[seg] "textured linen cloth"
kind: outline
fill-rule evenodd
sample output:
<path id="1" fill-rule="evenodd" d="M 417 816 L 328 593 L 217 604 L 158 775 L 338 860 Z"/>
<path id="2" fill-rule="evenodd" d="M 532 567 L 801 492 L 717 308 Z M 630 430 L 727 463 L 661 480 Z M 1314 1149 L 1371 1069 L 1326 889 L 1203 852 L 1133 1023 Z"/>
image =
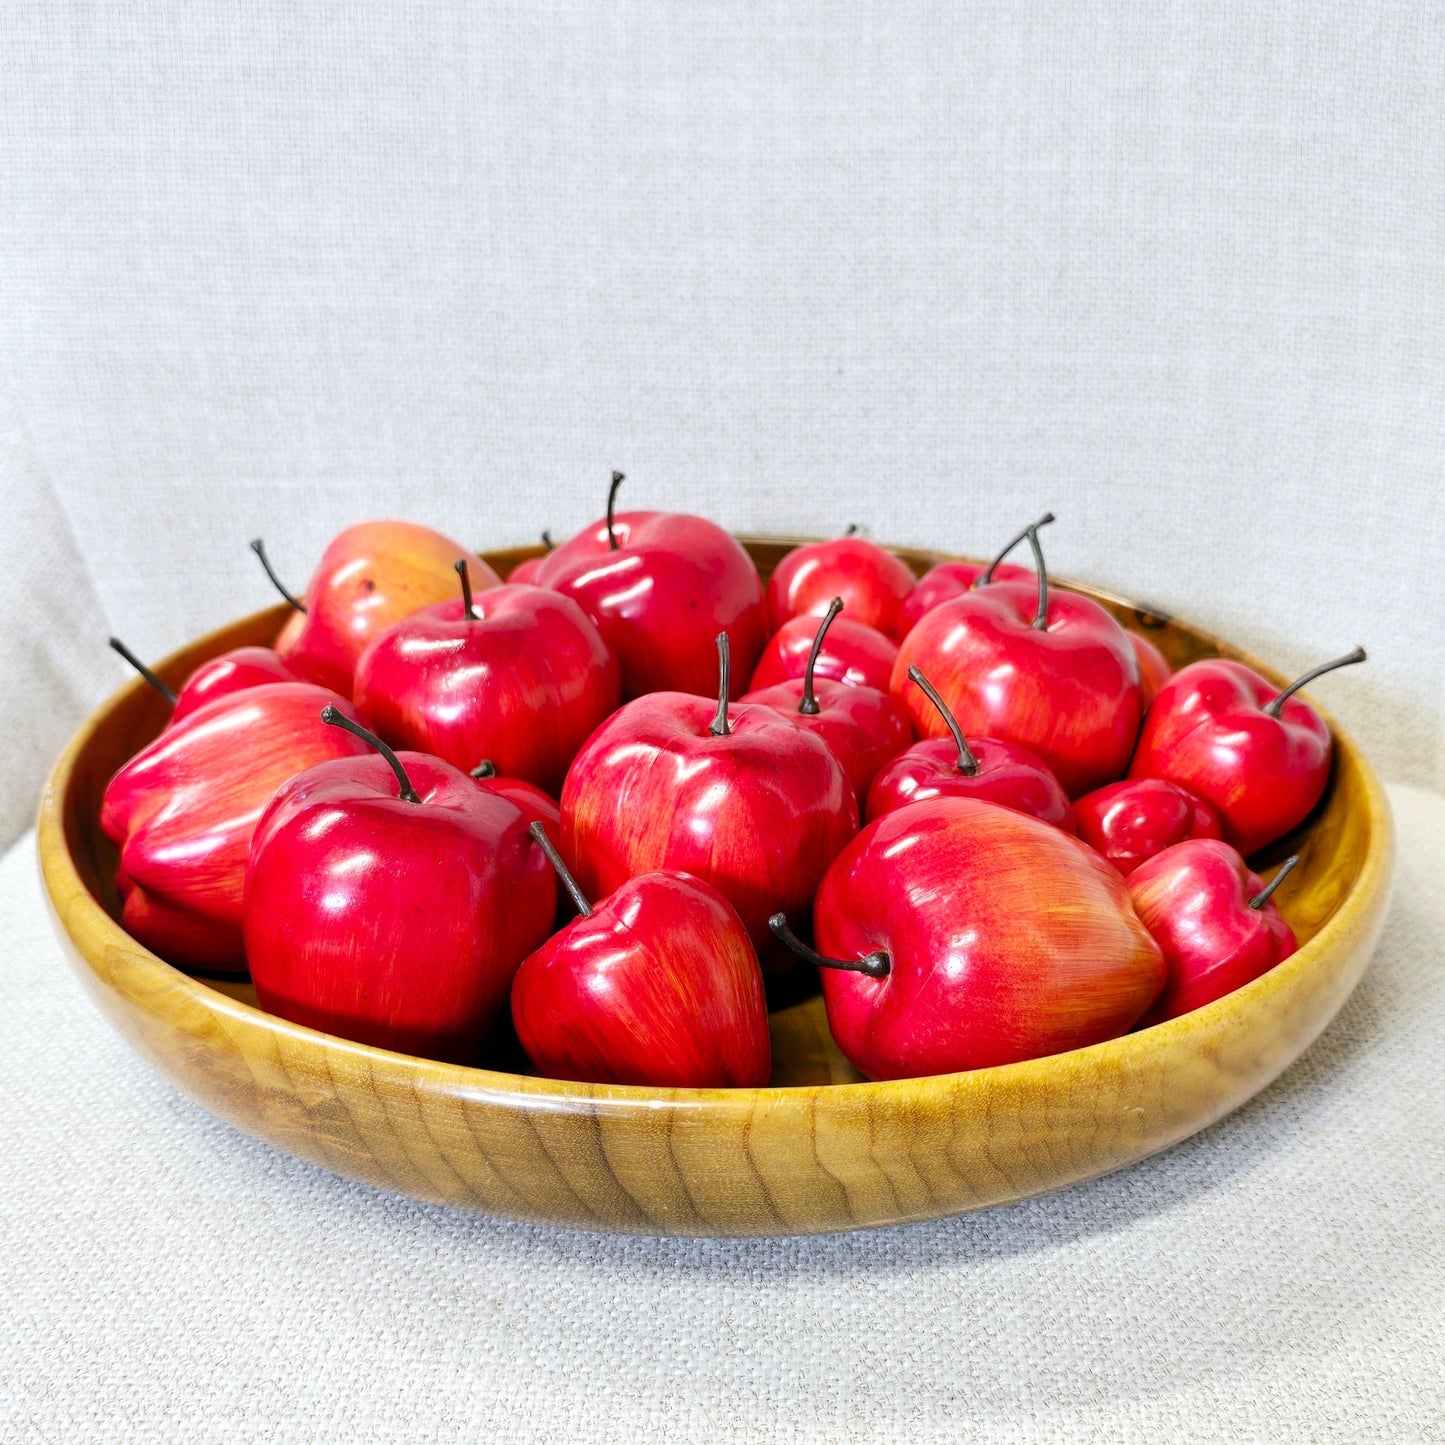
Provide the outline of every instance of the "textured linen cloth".
<path id="1" fill-rule="evenodd" d="M 1398 786 L 1391 791 L 1401 841 L 1397 893 L 1376 960 L 1332 1027 L 1288 1074 L 1234 1115 L 1174 1149 L 1121 1173 L 1039 1200 L 937 1224 L 804 1240 L 677 1242 L 611 1237 L 496 1223 L 383 1195 L 292 1160 L 216 1121 L 163 1084 L 109 1029 L 64 964 L 44 910 L 29 836 L 0 865 L 7 1001 L 0 1024 L 0 1439 L 57 1441 L 462 1440 L 688 1441 L 1139 1440 L 1426 1441 L 1440 1438 L 1445 1409 L 1445 1100 L 1438 1067 L 1445 1035 L 1444 799 Z"/>

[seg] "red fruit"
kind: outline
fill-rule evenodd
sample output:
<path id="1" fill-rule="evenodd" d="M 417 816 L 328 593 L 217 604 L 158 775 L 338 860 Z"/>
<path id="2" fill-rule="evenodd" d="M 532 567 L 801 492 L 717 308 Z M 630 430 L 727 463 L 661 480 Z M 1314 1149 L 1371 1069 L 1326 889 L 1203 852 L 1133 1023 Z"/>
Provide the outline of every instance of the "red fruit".
<path id="1" fill-rule="evenodd" d="M 756 946 L 769 941 L 767 918 L 780 908 L 794 918 L 805 918 L 819 879 L 858 826 L 857 801 L 844 771 L 825 743 L 766 707 L 719 704 L 681 693 L 658 693 L 627 703 L 584 744 L 567 776 L 562 795 L 563 853 L 589 897 L 612 893 L 627 880 L 648 871 L 686 871 L 714 886 L 735 907 Z M 726 636 L 720 638 L 723 698 L 727 696 Z"/>
<path id="2" fill-rule="evenodd" d="M 512 984 L 512 1017 L 521 1045 L 543 1076 L 594 1083 L 620 1083 L 675 1088 L 759 1087 L 766 1084 L 772 1064 L 763 979 L 754 949 L 736 912 L 713 887 L 683 872 L 650 872 L 627 882 L 593 907 L 554 858 L 583 912 L 524 961 Z"/>
<path id="3" fill-rule="evenodd" d="M 1123 629 L 1101 606 L 1084 596 L 1049 588 L 1033 534 L 1039 573 L 1037 590 L 1018 583 L 996 582 L 936 607 L 921 620 L 905 640 L 894 665 L 891 690 L 905 702 L 920 735 L 942 735 L 947 726 L 919 692 L 905 687 L 911 666 L 927 674 L 967 736 L 992 737 L 1019 744 L 1040 755 L 1072 798 L 1119 778 L 1128 765 L 1138 732 L 1142 709 L 1137 661 Z"/>
<path id="4" fill-rule="evenodd" d="M 836 597 L 817 627 L 812 651 L 803 677 L 745 694 L 742 703 L 768 706 L 824 740 L 845 769 L 860 804 L 877 772 L 913 740 L 913 731 L 901 706 L 887 693 L 874 688 L 814 679 L 814 664 L 825 637 L 844 603 Z"/>
<path id="5" fill-rule="evenodd" d="M 1158 947 L 1135 915 L 1120 876 L 1081 843 L 1037 819 L 968 798 L 942 798 L 900 809 L 869 824 L 835 861 L 819 889 L 814 910 L 814 933 L 824 962 L 822 986 L 831 1032 L 846 1057 L 870 1079 L 900 1078 L 988 1067 L 1082 1047 L 1120 1034 L 1136 1023 L 1164 984 L 1165 967 Z"/>
<path id="6" fill-rule="evenodd" d="M 909 747 L 879 772 L 866 796 L 865 816 L 869 821 L 913 803 L 940 797 L 971 797 L 1038 818 L 1071 834 L 1075 831 L 1073 810 L 1061 785 L 1041 759 L 1025 748 L 994 738 L 966 739 L 945 704 L 921 672 L 912 668 L 909 677 L 931 701 L 949 729 L 948 737 L 926 739 Z"/>
<path id="7" fill-rule="evenodd" d="M 467 559 L 474 588 L 498 586 L 501 580 L 482 559 L 433 529 L 405 522 L 375 521 L 351 526 L 336 536 L 327 548 L 305 594 L 305 617 L 290 620 L 275 644 L 278 652 L 294 671 L 350 697 L 356 665 L 369 643 L 382 631 L 426 605 L 451 599 L 457 586 L 453 564 L 459 556 Z"/>
<path id="8" fill-rule="evenodd" d="M 1219 840 L 1199 839 L 1176 844 L 1141 864 L 1129 877 L 1128 887 L 1136 912 L 1160 946 L 1169 970 L 1164 990 L 1143 1021 L 1147 1026 L 1199 1008 L 1254 980 L 1297 950 L 1295 934 L 1269 898 L 1298 861 L 1298 856 L 1285 861 L 1267 889 L 1236 850 Z"/>
<path id="9" fill-rule="evenodd" d="M 428 752 L 469 771 L 481 758 L 491 759 L 499 771 L 556 791 L 580 745 L 621 702 L 618 666 L 601 635 L 575 601 L 547 588 L 506 584 L 475 597 L 427 606 L 377 636 L 357 665 L 355 699 L 383 737 L 395 745 Z"/>
<path id="10" fill-rule="evenodd" d="M 498 775 L 492 762 L 485 760 L 469 773 L 482 791 L 504 798 L 519 808 L 530 822 L 537 821 L 542 823 L 549 838 L 556 844 L 561 840 L 560 805 L 552 796 L 524 780 Z"/>
<path id="11" fill-rule="evenodd" d="M 1245 665 L 1225 658 L 1201 661 L 1180 669 L 1160 691 L 1147 715 L 1129 773 L 1131 778 L 1159 777 L 1175 783 L 1210 803 L 1223 817 L 1225 839 L 1245 855 L 1255 852 L 1302 822 L 1322 796 L 1328 777 L 1333 742 L 1326 724 L 1313 707 L 1294 694 L 1299 688 L 1328 670 L 1366 660 L 1362 648 L 1309 672 L 1282 691 Z"/>
<path id="12" fill-rule="evenodd" d="M 876 630 L 842 616 L 832 626 L 814 664 L 815 676 L 854 686 L 865 686 L 887 691 L 898 649 L 895 643 Z M 804 675 L 817 631 L 817 620 L 804 616 L 785 623 L 767 643 L 753 671 L 748 691 L 757 691 Z"/>
<path id="13" fill-rule="evenodd" d="M 349 757 L 364 751 L 363 743 L 319 722 L 320 708 L 333 703 L 350 715 L 351 705 L 326 689 L 297 682 L 262 685 L 221 697 L 189 713 L 123 766 L 107 785 L 100 820 L 107 835 L 119 843 L 125 924 L 134 936 L 172 962 L 199 968 L 243 969 L 245 962 L 241 933 L 243 887 L 247 854 L 256 824 L 279 786 L 297 773 L 323 760 Z"/>
<path id="14" fill-rule="evenodd" d="M 1140 673 L 1143 702 L 1146 709 L 1172 675 L 1173 671 L 1168 661 L 1157 647 L 1141 634 L 1127 629 L 1126 635 L 1135 653 Z"/>
<path id="15" fill-rule="evenodd" d="M 1074 805 L 1079 837 L 1127 877 L 1146 860 L 1175 845 L 1193 838 L 1222 838 L 1222 822 L 1217 812 L 1201 799 L 1174 784 L 1158 779 L 1130 779 L 1106 786 L 1080 798 Z"/>
<path id="16" fill-rule="evenodd" d="M 259 646 L 247 646 L 230 650 L 202 664 L 190 674 L 177 696 L 172 719 L 173 724 L 216 698 L 254 687 L 279 682 L 297 682 L 302 680 L 273 649 Z"/>
<path id="17" fill-rule="evenodd" d="M 875 629 L 896 640 L 908 630 L 901 609 L 915 582 L 913 571 L 899 557 L 865 538 L 850 535 L 795 548 L 781 559 L 774 570 L 767 589 L 769 624 L 774 633 L 792 618 L 824 616 L 833 597 L 841 596 L 850 619 Z"/>
<path id="18" fill-rule="evenodd" d="M 1047 514 L 1018 533 L 990 563 L 950 561 L 937 564 L 924 573 L 905 600 L 903 606 L 903 637 L 929 610 L 942 603 L 990 582 L 1015 580 L 1035 583 L 1035 575 L 1026 568 L 1005 563 L 1003 559 L 1034 530 L 1055 520 L 1052 512 Z"/>
<path id="19" fill-rule="evenodd" d="M 719 629 L 728 633 L 740 683 L 756 661 L 767 634 L 762 584 L 752 560 L 736 540 L 713 523 L 692 515 L 649 512 L 612 513 L 620 474 L 615 473 L 607 518 L 560 546 L 542 561 L 537 581 L 574 599 L 595 623 L 620 664 L 625 698 L 665 690 L 705 694 L 712 686 L 711 641 Z"/>
<path id="20" fill-rule="evenodd" d="M 555 880 L 521 810 L 443 761 L 415 753 L 401 753 L 393 763 L 373 755 L 314 766 L 281 788 L 256 831 L 246 881 L 245 938 L 260 1005 L 283 1018 L 379 1047 L 454 1061 L 469 1061 L 525 956 L 546 939 L 555 913 Z"/>
<path id="21" fill-rule="evenodd" d="M 540 555 L 528 558 L 517 564 L 507 576 L 506 581 L 511 584 L 520 585 L 539 585 L 538 576 L 545 557 L 554 550 L 555 546 L 549 533 L 545 531 L 541 535 L 546 551 Z"/>

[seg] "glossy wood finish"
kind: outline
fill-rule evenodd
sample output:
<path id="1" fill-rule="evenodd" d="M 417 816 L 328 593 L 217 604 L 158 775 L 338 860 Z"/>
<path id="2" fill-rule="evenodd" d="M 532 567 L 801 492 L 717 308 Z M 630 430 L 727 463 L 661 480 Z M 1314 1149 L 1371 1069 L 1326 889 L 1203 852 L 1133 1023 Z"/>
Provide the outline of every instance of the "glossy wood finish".
<path id="1" fill-rule="evenodd" d="M 189 978 L 146 951 L 115 923 L 114 851 L 97 826 L 100 797 L 111 772 L 163 725 L 167 706 L 138 679 L 120 691 L 80 730 L 57 763 L 42 798 L 39 855 L 59 933 L 81 978 L 103 1012 L 152 1065 L 207 1109 L 276 1147 L 346 1176 L 413 1197 L 511 1217 L 590 1229 L 685 1235 L 789 1234 L 838 1230 L 947 1216 L 1048 1191 L 1125 1166 L 1190 1135 L 1240 1105 L 1286 1068 L 1324 1028 L 1361 976 L 1376 942 L 1388 900 L 1394 848 L 1387 806 L 1374 772 L 1340 729 L 1332 784 L 1314 818 L 1270 853 L 1303 852 L 1303 864 L 1279 901 L 1303 943 L 1298 953 L 1255 983 L 1198 1012 L 1145 1031 L 1065 1055 L 966 1074 L 879 1084 L 861 1083 L 833 1045 L 816 995 L 772 1015 L 776 1070 L 768 1089 L 728 1091 L 671 1091 L 558 1083 L 494 1069 L 456 1067 L 363 1047 L 284 1022 L 258 1010 L 248 986 Z M 1083 587 L 1153 639 L 1176 666 L 1200 656 L 1243 654 L 1201 632 Z M 203 659 L 244 643 L 270 640 L 287 614 L 282 607 L 240 621 L 185 648 L 157 669 L 174 685 Z M 765 573 L 791 543 L 772 539 L 747 542 Z M 534 549 L 490 555 L 503 575 Z M 918 572 L 940 558 L 931 553 L 903 552 Z M 502 1042 L 492 1061 L 514 1060 Z"/>

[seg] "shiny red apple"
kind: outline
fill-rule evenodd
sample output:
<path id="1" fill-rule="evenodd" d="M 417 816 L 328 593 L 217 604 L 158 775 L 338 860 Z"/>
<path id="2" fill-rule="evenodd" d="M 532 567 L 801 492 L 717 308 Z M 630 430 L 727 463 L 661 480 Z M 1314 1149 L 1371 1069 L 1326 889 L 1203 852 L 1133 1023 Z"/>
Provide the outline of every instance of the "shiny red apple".
<path id="1" fill-rule="evenodd" d="M 1201 839 L 1179 843 L 1143 863 L 1130 875 L 1127 884 L 1136 912 L 1160 946 L 1169 971 L 1164 989 L 1143 1021 L 1146 1026 L 1195 1010 L 1254 980 L 1297 951 L 1295 934 L 1271 900 L 1276 889 L 1298 863 L 1298 855 L 1286 860 L 1267 887 L 1233 847 L 1219 840 Z"/>
<path id="2" fill-rule="evenodd" d="M 717 701 L 675 692 L 652 694 L 622 706 L 584 745 L 569 771 L 562 794 L 563 853 L 588 896 L 613 894 L 626 880 L 651 871 L 686 871 L 715 887 L 735 907 L 756 947 L 771 943 L 766 920 L 780 908 L 792 919 L 804 919 L 825 869 L 858 828 L 857 799 L 842 767 L 824 742 L 766 707 L 729 703 L 727 634 L 719 634 L 720 695 Z"/>
<path id="3" fill-rule="evenodd" d="M 554 844 L 559 843 L 561 835 L 560 806 L 555 798 L 534 785 L 523 780 L 499 774 L 490 758 L 484 760 L 468 772 L 482 791 L 504 798 L 519 808 L 530 822 L 535 821 L 542 823 Z"/>
<path id="4" fill-rule="evenodd" d="M 543 587 L 505 584 L 474 597 L 467 585 L 467 567 L 458 563 L 463 597 L 421 608 L 377 636 L 357 663 L 355 700 L 379 733 L 392 745 L 431 753 L 467 770 L 486 757 L 503 773 L 556 792 L 581 743 L 620 705 L 621 687 L 618 666 L 597 628 L 573 599 Z"/>
<path id="5" fill-rule="evenodd" d="M 769 626 L 775 632 L 793 618 L 824 616 L 833 597 L 841 596 L 849 619 L 877 630 L 897 641 L 907 631 L 902 605 L 916 583 L 912 569 L 895 554 L 862 537 L 850 534 L 830 540 L 807 544 L 785 554 L 774 569 L 767 588 Z"/>
<path id="6" fill-rule="evenodd" d="M 394 754 L 372 736 L 380 754 L 349 758 L 312 767 L 282 787 L 256 829 L 246 879 L 244 932 L 251 973 L 262 1008 L 289 1020 L 371 1045 L 427 1057 L 467 1062 L 507 994 L 516 969 L 550 932 L 556 905 L 554 877 L 522 811 L 440 759 L 413 752 Z"/>
<path id="7" fill-rule="evenodd" d="M 524 961 L 512 982 L 512 1020 L 522 1046 L 543 1076 L 592 1083 L 617 1083 L 672 1088 L 762 1087 L 769 1080 L 771 1053 L 763 979 L 754 948 L 735 910 L 715 888 L 684 872 L 649 872 L 627 881 L 594 906 L 579 888 L 537 823 L 532 836 L 548 854 L 580 914 Z"/>
<path id="8" fill-rule="evenodd" d="M 908 685 L 909 668 L 917 666 L 932 682 L 966 735 L 998 738 L 1021 745 L 1041 757 L 1072 798 L 1123 776 L 1138 736 L 1142 707 L 1138 665 L 1124 629 L 1100 605 L 1081 595 L 1049 587 L 1036 535 L 1029 533 L 1036 559 L 1037 587 L 998 581 L 938 606 L 924 616 L 903 642 L 893 668 L 891 690 L 905 701 L 919 735 L 942 735 L 947 726 L 925 697 Z"/>
<path id="9" fill-rule="evenodd" d="M 1224 819 L 1224 838 L 1245 855 L 1255 852 L 1302 822 L 1322 796 L 1328 777 L 1332 751 L 1330 729 L 1313 707 L 1296 695 L 1299 689 L 1330 670 L 1366 660 L 1363 647 L 1310 671 L 1282 690 L 1241 662 L 1220 658 L 1193 663 L 1173 675 L 1149 708 L 1130 768 L 1130 778 L 1159 777 L 1175 783 L 1211 804 Z"/>
<path id="10" fill-rule="evenodd" d="M 1127 779 L 1091 792 L 1075 802 L 1074 812 L 1080 837 L 1127 877 L 1146 860 L 1179 843 L 1196 838 L 1222 838 L 1222 820 L 1214 808 L 1192 793 L 1163 779 Z"/>
<path id="11" fill-rule="evenodd" d="M 813 915 L 817 951 L 801 950 L 819 964 L 829 1027 L 843 1054 L 869 1079 L 892 1079 L 988 1067 L 1070 1050 L 1120 1035 L 1136 1023 L 1158 994 L 1166 976 L 1163 956 L 1131 906 L 1123 879 L 1083 844 L 1038 819 L 970 798 L 939 798 L 894 811 L 869 824 L 831 866 L 818 892 Z"/>
<path id="12" fill-rule="evenodd" d="M 614 513 L 615 497 L 623 475 L 615 473 L 606 518 L 560 546 L 543 559 L 536 581 L 575 600 L 595 623 L 620 664 L 625 698 L 665 690 L 704 694 L 712 689 L 711 641 L 720 629 L 728 633 L 736 670 L 736 696 L 768 637 L 762 583 L 752 560 L 737 540 L 710 521 L 694 516 L 654 512 Z"/>
<path id="13" fill-rule="evenodd" d="M 446 601 L 455 594 L 456 580 L 453 565 L 459 556 L 467 559 L 473 587 L 479 591 L 501 584 L 499 577 L 481 558 L 440 533 L 418 524 L 395 521 L 370 521 L 346 528 L 329 543 L 301 602 L 282 591 L 299 610 L 277 640 L 276 649 L 296 673 L 351 697 L 356 665 L 369 643 L 381 632 L 425 605 Z M 264 550 L 257 541 L 251 544 L 265 564 Z"/>
<path id="14" fill-rule="evenodd" d="M 948 561 L 937 564 L 924 573 L 905 599 L 902 610 L 904 625 L 900 640 L 929 611 L 944 602 L 997 580 L 1035 582 L 1032 570 L 1003 561 L 1009 553 L 1028 537 L 1030 531 L 1055 521 L 1053 513 L 1047 513 L 1018 533 L 990 562 Z"/>
<path id="15" fill-rule="evenodd" d="M 188 676 L 177 693 L 117 638 L 111 637 L 108 644 L 131 665 L 149 685 L 172 704 L 173 710 L 169 726 L 208 702 L 251 687 L 280 682 L 302 681 L 273 649 L 259 646 L 245 646 L 229 650 L 201 664 Z"/>
<path id="16" fill-rule="evenodd" d="M 827 633 L 845 604 L 836 597 L 816 627 L 813 646 L 803 677 L 745 694 L 741 702 L 771 707 L 801 727 L 822 737 L 843 766 L 861 804 L 876 773 L 914 740 L 912 728 L 902 707 L 889 693 L 873 688 L 814 678 L 815 664 Z"/>
<path id="17" fill-rule="evenodd" d="M 366 750 L 363 743 L 318 721 L 321 707 L 332 703 L 350 715 L 352 705 L 326 689 L 296 682 L 261 685 L 214 699 L 173 724 L 118 771 L 107 786 L 101 810 L 101 827 L 121 846 L 118 882 L 123 898 L 122 923 L 137 938 L 172 963 L 231 972 L 245 967 L 240 924 L 246 859 L 255 826 L 277 789 L 291 777 L 319 762 L 353 756 Z"/>
<path id="18" fill-rule="evenodd" d="M 1039 756 L 1018 745 L 994 738 L 967 739 L 945 703 L 924 675 L 915 666 L 908 676 L 938 711 L 948 729 L 947 737 L 923 739 L 900 753 L 877 774 L 866 796 L 864 816 L 869 821 L 913 803 L 940 797 L 970 797 L 1032 816 L 1072 834 L 1075 830 L 1073 810 L 1061 785 Z"/>
<path id="19" fill-rule="evenodd" d="M 815 677 L 887 692 L 898 650 L 897 645 L 876 629 L 840 616 L 830 629 L 824 645 L 813 658 L 813 645 L 817 630 L 817 620 L 806 616 L 787 621 L 767 642 L 753 670 L 748 691 L 756 691 L 802 677 L 812 656 Z"/>
<path id="20" fill-rule="evenodd" d="M 545 557 L 555 549 L 555 544 L 549 532 L 543 530 L 541 537 L 545 550 L 542 554 L 525 559 L 516 565 L 507 576 L 506 581 L 512 584 L 538 585 L 538 574 Z"/>

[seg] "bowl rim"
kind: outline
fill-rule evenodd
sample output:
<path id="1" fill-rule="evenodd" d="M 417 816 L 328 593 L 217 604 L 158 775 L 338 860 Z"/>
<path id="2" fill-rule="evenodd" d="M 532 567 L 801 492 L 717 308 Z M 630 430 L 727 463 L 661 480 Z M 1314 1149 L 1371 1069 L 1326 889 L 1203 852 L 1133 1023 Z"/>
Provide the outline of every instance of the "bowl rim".
<path id="1" fill-rule="evenodd" d="M 125 931 L 86 886 L 65 837 L 66 804 L 81 757 L 117 707 L 148 687 L 141 678 L 130 679 L 104 700 L 77 729 L 54 764 L 42 792 L 37 819 L 37 849 L 49 906 L 91 976 L 107 990 L 116 985 L 81 948 L 77 931 L 99 939 L 108 957 L 114 949 L 152 982 L 216 1018 L 293 1040 L 304 1049 L 356 1058 L 395 1077 L 477 1103 L 569 1112 L 581 1108 L 597 1113 L 676 1109 L 747 1113 L 762 1104 L 803 1103 L 822 1092 L 840 1105 L 851 1099 L 878 1100 L 926 1086 L 947 1090 L 1005 1088 L 1061 1061 L 1126 1066 L 1135 1052 L 1141 1056 L 1286 990 L 1362 916 L 1379 907 L 1379 892 L 1388 886 L 1394 843 L 1390 807 L 1377 774 L 1354 740 L 1326 710 L 1312 703 L 1334 737 L 1336 769 L 1347 756 L 1361 778 L 1368 811 L 1368 844 L 1360 866 L 1336 908 L 1316 934 L 1287 959 L 1248 984 L 1199 1009 L 1164 1022 L 1077 1049 L 969 1071 L 893 1079 L 766 1085 L 754 1088 L 682 1088 L 557 1080 L 423 1058 L 349 1040 L 278 1017 L 232 996 L 166 962 Z M 189 641 L 154 666 L 161 674 L 231 630 L 273 619 L 279 625 L 291 611 L 284 603 L 246 615 Z M 1282 688 L 1289 681 L 1279 671 L 1203 628 L 1181 623 L 1220 656 L 1242 661 Z M 1051 575 L 1051 582 L 1140 615 L 1175 621 L 1172 614 L 1094 586 Z M 921 548 L 881 546 L 916 564 L 981 560 Z M 739 534 L 744 547 L 790 548 L 821 539 Z M 509 566 L 543 552 L 535 545 L 481 553 L 487 560 Z"/>

